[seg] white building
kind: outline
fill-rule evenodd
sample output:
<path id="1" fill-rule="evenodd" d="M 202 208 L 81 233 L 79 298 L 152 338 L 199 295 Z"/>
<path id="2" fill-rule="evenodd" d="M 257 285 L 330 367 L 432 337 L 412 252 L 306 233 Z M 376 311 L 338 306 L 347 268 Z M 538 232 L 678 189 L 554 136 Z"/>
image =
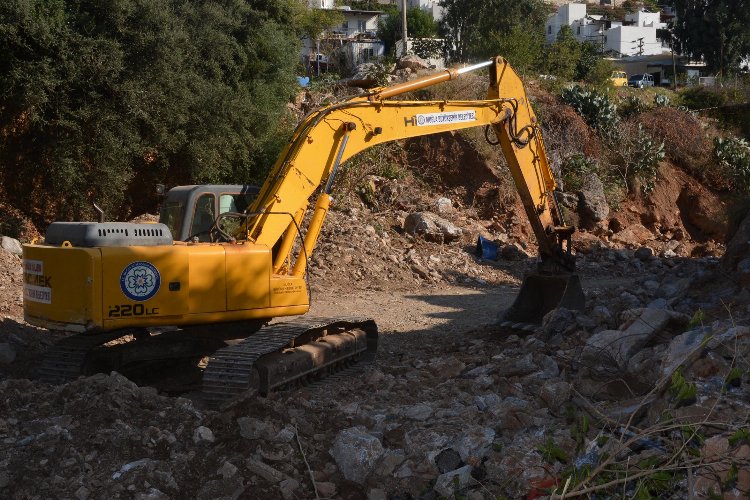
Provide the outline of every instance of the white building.
<path id="1" fill-rule="evenodd" d="M 419 8 L 431 14 L 432 18 L 436 21 L 440 21 L 443 16 L 443 7 L 440 6 L 440 0 L 408 0 L 407 3 L 408 8 Z"/>
<path id="2" fill-rule="evenodd" d="M 560 6 L 558 12 L 549 16 L 545 27 L 546 39 L 547 43 L 554 43 L 561 28 L 566 25 L 570 27 L 576 39 L 580 42 L 588 42 L 600 45 L 603 51 L 619 56 L 650 55 L 657 55 L 669 50 L 668 43 L 665 45 L 657 39 L 657 29 L 666 29 L 666 24 L 660 22 L 660 14 L 642 10 L 636 13 L 627 14 L 625 22 L 609 21 L 598 15 L 586 15 L 586 4 L 578 3 L 573 3 Z"/>
<path id="3" fill-rule="evenodd" d="M 308 0 L 308 4 L 313 8 L 328 10 L 335 10 L 342 15 L 342 22 L 338 26 L 334 26 L 317 40 L 303 39 L 301 54 L 304 64 L 312 74 L 328 70 L 331 63 L 338 62 L 344 65 L 344 69 L 353 70 L 360 64 L 373 61 L 383 57 L 385 52 L 383 42 L 377 38 L 378 22 L 383 13 L 379 11 L 357 10 L 350 7 L 335 7 L 335 0 Z"/>

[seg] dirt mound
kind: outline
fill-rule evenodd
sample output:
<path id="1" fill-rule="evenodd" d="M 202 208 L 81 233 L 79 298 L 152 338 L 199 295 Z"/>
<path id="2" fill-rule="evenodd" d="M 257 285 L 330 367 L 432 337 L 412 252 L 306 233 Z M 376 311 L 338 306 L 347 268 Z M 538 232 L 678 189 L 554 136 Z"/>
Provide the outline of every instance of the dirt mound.
<path id="1" fill-rule="evenodd" d="M 634 225 L 645 226 L 653 235 L 653 241 L 648 242 L 641 238 L 630 241 L 631 245 L 647 244 L 662 250 L 668 247 L 679 255 L 690 256 L 696 247 L 705 254 L 707 245 L 718 250 L 726 235 L 726 223 L 725 206 L 721 199 L 684 171 L 668 162 L 662 162 L 654 189 L 648 196 L 638 193 L 623 200 L 615 213 L 610 217 L 609 226 L 616 233 Z"/>
<path id="2" fill-rule="evenodd" d="M 22 262 L 20 257 L 4 250 L 0 248 L 0 317 L 6 317 L 18 319 L 23 317 L 22 300 L 22 289 L 23 281 Z"/>

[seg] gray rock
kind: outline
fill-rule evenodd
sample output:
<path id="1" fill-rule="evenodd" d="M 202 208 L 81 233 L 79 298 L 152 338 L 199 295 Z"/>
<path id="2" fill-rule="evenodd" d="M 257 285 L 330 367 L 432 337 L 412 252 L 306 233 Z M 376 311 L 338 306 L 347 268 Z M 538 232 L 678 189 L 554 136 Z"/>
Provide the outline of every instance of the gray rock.
<path id="1" fill-rule="evenodd" d="M 475 396 L 474 401 L 474 405 L 481 411 L 486 411 L 496 407 L 501 404 L 502 400 L 500 396 L 496 394 L 488 394 L 484 395 L 479 395 Z"/>
<path id="2" fill-rule="evenodd" d="M 387 450 L 383 455 L 375 470 L 376 475 L 385 477 L 392 475 L 395 469 L 405 461 L 406 457 L 403 451 L 399 449 L 397 450 Z"/>
<path id="3" fill-rule="evenodd" d="M 584 181 L 582 188 L 578 193 L 579 197 L 579 204 L 578 209 L 585 224 L 591 227 L 597 222 L 605 220 L 609 214 L 609 207 L 604 192 L 604 187 L 600 179 L 594 174 L 590 174 Z"/>
<path id="4" fill-rule="evenodd" d="M 15 360 L 16 356 L 16 352 L 12 345 L 8 343 L 0 343 L 0 365 L 4 365 L 11 364 Z"/>
<path id="5" fill-rule="evenodd" d="M 570 384 L 564 381 L 547 381 L 542 387 L 540 391 L 540 397 L 545 403 L 549 409 L 554 411 L 558 410 L 561 406 L 567 402 L 570 396 L 571 389 Z"/>
<path id="6" fill-rule="evenodd" d="M 362 484 L 374 468 L 379 458 L 383 455 L 385 451 L 379 439 L 367 433 L 364 427 L 360 426 L 342 430 L 338 433 L 329 452 L 346 479 L 357 483 Z"/>
<path id="7" fill-rule="evenodd" d="M 337 488 L 335 484 L 331 482 L 318 482 L 316 486 L 320 497 L 323 498 L 333 498 L 337 492 Z"/>
<path id="8" fill-rule="evenodd" d="M 649 247 L 643 246 L 635 250 L 634 257 L 642 261 L 647 261 L 653 257 L 653 250 Z"/>
<path id="9" fill-rule="evenodd" d="M 0 489 L 3 489 L 7 487 L 10 483 L 10 478 L 9 474 L 5 471 L 0 471 Z"/>
<path id="10" fill-rule="evenodd" d="M 451 200 L 444 197 L 440 197 L 436 202 L 436 210 L 438 214 L 442 214 L 449 213 L 453 212 L 453 205 Z"/>
<path id="11" fill-rule="evenodd" d="M 533 355 L 530 351 L 526 355 L 512 359 L 498 365 L 494 371 L 498 375 L 502 377 L 523 376 L 535 372 L 539 368 L 533 359 Z"/>
<path id="12" fill-rule="evenodd" d="M 19 241 L 13 238 L 6 236 L 2 236 L 0 239 L 0 247 L 8 252 L 16 255 L 21 256 L 23 252 L 22 247 Z"/>
<path id="13" fill-rule="evenodd" d="M 649 303 L 646 307 L 648 308 L 655 309 L 666 309 L 668 305 L 666 299 L 662 298 L 657 298 Z"/>
<path id="14" fill-rule="evenodd" d="M 448 221 L 436 215 L 429 212 L 416 212 L 408 215 L 404 221 L 403 228 L 406 233 L 414 235 L 419 235 L 430 241 L 442 241 L 449 242 L 458 239 L 462 236 L 463 231 Z"/>
<path id="15" fill-rule="evenodd" d="M 435 492 L 445 498 L 453 498 L 455 493 L 461 491 L 471 484 L 473 479 L 471 475 L 472 468 L 469 464 L 460 468 L 440 475 L 437 479 L 433 488 Z"/>
<path id="16" fill-rule="evenodd" d="M 455 442 L 452 448 L 456 450 L 464 462 L 468 462 L 471 458 L 480 459 L 486 455 L 495 438 L 495 431 L 487 427 L 474 427 L 461 433 Z"/>
<path id="17" fill-rule="evenodd" d="M 237 467 L 231 463 L 227 461 L 217 470 L 217 475 L 219 475 L 226 479 L 233 477 L 238 471 Z"/>
<path id="18" fill-rule="evenodd" d="M 587 341 L 581 355 L 584 364 L 599 371 L 608 372 L 619 369 L 625 369 L 630 358 L 641 349 L 658 333 L 665 329 L 669 324 L 682 325 L 688 323 L 685 315 L 662 309 L 645 309 L 628 310 L 626 315 L 635 318 L 626 324 L 624 330 L 606 330 L 592 335 Z"/>
<path id="19" fill-rule="evenodd" d="M 559 204 L 564 207 L 573 210 L 577 210 L 579 203 L 579 195 L 575 193 L 567 192 L 559 192 L 555 195 Z"/>
<path id="20" fill-rule="evenodd" d="M 431 360 L 427 367 L 431 372 L 445 378 L 451 378 L 456 377 L 461 374 L 465 367 L 465 363 L 452 356 L 447 358 L 439 358 Z"/>
<path id="21" fill-rule="evenodd" d="M 404 416 L 410 419 L 419 421 L 423 421 L 428 419 L 433 413 L 433 409 L 429 405 L 423 404 L 418 404 L 407 407 L 404 411 Z"/>
<path id="22" fill-rule="evenodd" d="M 545 315 L 542 321 L 542 330 L 546 338 L 551 338 L 557 335 L 563 334 L 570 328 L 576 326 L 576 319 L 573 312 L 563 307 L 559 307 L 551 310 Z"/>
<path id="23" fill-rule="evenodd" d="M 243 478 L 239 475 L 226 479 L 221 479 L 209 481 L 202 485 L 196 496 L 197 500 L 213 500 L 217 499 L 228 500 L 235 500 L 239 498 L 246 489 Z"/>
<path id="24" fill-rule="evenodd" d="M 458 469 L 462 464 L 461 456 L 457 451 L 451 448 L 449 448 L 440 452 L 435 458 L 435 463 L 440 473 L 444 473 Z"/>
<path id="25" fill-rule="evenodd" d="M 680 365 L 684 362 L 689 354 L 700 346 L 706 336 L 711 334 L 711 327 L 702 327 L 697 329 L 689 331 L 677 336 L 672 339 L 662 360 L 661 369 L 662 375 L 670 374 Z"/>
<path id="26" fill-rule="evenodd" d="M 136 500 L 169 500 L 171 497 L 158 489 L 151 486 L 145 493 L 139 493 L 133 498 Z"/>
<path id="27" fill-rule="evenodd" d="M 300 489 L 300 484 L 296 479 L 288 478 L 279 483 L 279 489 L 281 493 L 284 500 L 290 500 L 297 497 L 296 492 Z"/>
<path id="28" fill-rule="evenodd" d="M 245 460 L 245 464 L 249 472 L 261 477 L 267 481 L 275 484 L 281 482 L 285 477 L 283 473 L 276 469 L 260 461 L 249 458 Z"/>
<path id="29" fill-rule="evenodd" d="M 677 256 L 677 255 L 674 250 L 670 249 L 665 249 L 661 254 L 662 257 L 665 258 L 673 258 Z"/>
<path id="30" fill-rule="evenodd" d="M 367 500 L 387 500 L 387 495 L 385 491 L 385 490 L 374 488 L 375 489 L 371 489 L 368 493 Z"/>
<path id="31" fill-rule="evenodd" d="M 287 426 L 282 429 L 279 432 L 275 437 L 275 441 L 284 443 L 288 443 L 295 439 L 296 433 L 294 427 L 290 426 Z"/>
<path id="32" fill-rule="evenodd" d="M 594 320 L 602 324 L 610 324 L 613 320 L 612 314 L 609 309 L 605 306 L 600 305 L 593 308 L 591 314 Z"/>
<path id="33" fill-rule="evenodd" d="M 204 426 L 200 426 L 196 428 L 193 434 L 193 440 L 195 444 L 212 443 L 216 440 L 212 431 L 212 430 Z"/>
<path id="34" fill-rule="evenodd" d="M 262 439 L 271 440 L 274 436 L 274 429 L 272 424 L 252 417 L 239 417 L 236 421 L 240 428 L 240 434 L 243 438 L 250 439 Z"/>

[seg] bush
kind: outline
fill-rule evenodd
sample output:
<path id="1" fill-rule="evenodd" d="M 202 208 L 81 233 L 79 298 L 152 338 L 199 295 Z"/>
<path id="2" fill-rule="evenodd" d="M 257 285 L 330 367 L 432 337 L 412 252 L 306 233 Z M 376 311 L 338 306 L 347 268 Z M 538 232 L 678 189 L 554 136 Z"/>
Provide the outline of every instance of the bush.
<path id="1" fill-rule="evenodd" d="M 639 119 L 646 131 L 659 140 L 664 142 L 666 156 L 673 162 L 691 174 L 715 188 L 720 188 L 723 183 L 723 173 L 712 167 L 711 157 L 712 151 L 712 144 L 698 119 L 689 112 L 670 107 L 653 110 L 640 115 Z"/>
<path id="2" fill-rule="evenodd" d="M 725 139 L 716 137 L 714 140 L 714 157 L 725 171 L 736 190 L 740 191 L 745 194 L 750 193 L 750 146 L 746 140 L 739 138 L 730 137 Z"/>
<path id="3" fill-rule="evenodd" d="M 680 104 L 690 109 L 701 109 L 722 106 L 727 103 L 727 96 L 708 87 L 704 86 L 691 86 L 683 89 L 679 92 L 679 96 Z"/>
<path id="4" fill-rule="evenodd" d="M 669 98 L 667 95 L 663 94 L 656 94 L 654 97 L 654 104 L 658 107 L 665 107 L 669 106 L 670 102 Z"/>
<path id="5" fill-rule="evenodd" d="M 624 100 L 624 104 L 620 108 L 620 113 L 624 119 L 625 118 L 643 113 L 648 109 L 647 103 L 643 100 L 639 94 L 630 93 Z"/>
<path id="6" fill-rule="evenodd" d="M 587 176 L 593 173 L 599 175 L 600 166 L 596 160 L 589 158 L 582 154 L 575 154 L 565 159 L 562 164 L 561 169 L 562 178 L 564 183 L 565 190 L 570 192 L 579 190 Z"/>
<path id="7" fill-rule="evenodd" d="M 659 163 L 665 157 L 664 142 L 654 139 L 639 122 L 635 127 L 622 127 L 613 149 L 618 157 L 618 166 L 621 177 L 627 181 L 630 192 L 635 191 L 635 186 L 640 186 L 641 191 L 646 194 L 650 193 L 655 186 Z"/>
<path id="8" fill-rule="evenodd" d="M 283 142 L 284 132 L 279 125 L 295 86 L 299 16 L 305 13 L 295 0 L 272 2 L 203 2 L 195 0 L 114 0 L 103 3 L 91 0 L 47 2 L 18 0 L 0 3 L 0 130 L 4 135 L 0 153 L 0 178 L 15 204 L 34 214 L 39 225 L 53 218 L 80 219 L 93 215 L 90 205 L 93 200 L 103 205 L 110 217 L 124 218 L 131 213 L 154 209 L 157 199 L 150 186 L 158 182 L 169 185 L 214 182 L 250 183 L 262 180 Z"/>
<path id="9" fill-rule="evenodd" d="M 611 136 L 614 132 L 618 123 L 617 109 L 606 94 L 593 90 L 589 91 L 578 85 L 573 86 L 562 89 L 561 97 L 564 102 L 572 107 L 583 117 L 585 121 L 603 137 Z"/>
<path id="10" fill-rule="evenodd" d="M 642 182 L 642 190 L 646 193 L 651 192 L 655 185 L 658 169 L 659 162 L 664 159 L 665 155 L 664 148 L 664 143 L 654 139 L 652 136 L 645 131 L 641 124 L 639 124 L 632 156 L 629 165 L 628 174 Z"/>

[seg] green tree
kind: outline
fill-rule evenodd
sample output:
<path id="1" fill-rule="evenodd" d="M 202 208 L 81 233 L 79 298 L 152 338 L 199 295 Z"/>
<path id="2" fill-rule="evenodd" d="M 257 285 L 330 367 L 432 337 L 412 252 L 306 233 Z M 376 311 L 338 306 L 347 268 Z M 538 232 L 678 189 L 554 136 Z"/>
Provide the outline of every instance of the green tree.
<path id="1" fill-rule="evenodd" d="M 713 0 L 709 2 L 698 0 L 672 0 L 678 18 L 673 28 L 681 52 L 694 58 L 703 57 L 711 70 L 723 75 L 737 72 L 743 58 L 750 54 L 750 4 L 745 0 Z"/>
<path id="2" fill-rule="evenodd" d="M 516 53 L 521 54 L 520 44 L 529 44 L 529 50 L 518 60 L 530 60 L 541 46 L 543 39 L 543 28 L 549 11 L 542 0 L 442 0 L 440 4 L 444 7 L 443 18 L 440 24 L 440 32 L 450 49 L 450 58 L 460 61 L 488 58 L 498 54 L 501 44 L 507 48 L 515 48 Z M 519 42 L 509 38 L 514 32 L 516 36 L 532 34 L 534 36 L 524 36 L 524 41 Z"/>
<path id="3" fill-rule="evenodd" d="M 416 7 L 407 9 L 407 36 L 410 38 L 432 38 L 437 34 L 438 28 L 437 24 L 429 13 Z M 384 43 L 386 52 L 390 52 L 394 49 L 396 41 L 401 39 L 402 25 L 402 20 L 401 11 L 393 6 L 389 6 L 385 11 L 387 15 L 379 22 L 377 35 Z"/>
<path id="4" fill-rule="evenodd" d="M 225 0 L 217 3 L 194 0 L 8 0 L 0 3 L 0 174 L 0 181 L 16 206 L 25 207 L 41 225 L 53 218 L 79 219 L 89 216 L 92 200 L 103 205 L 111 217 L 120 217 L 155 206 L 151 186 L 156 182 L 175 184 L 210 182 L 255 182 L 262 179 L 280 146 L 280 122 L 294 88 L 301 20 L 307 13 L 296 0 Z"/>
<path id="5" fill-rule="evenodd" d="M 565 80 L 572 80 L 576 75 L 576 69 L 580 61 L 582 48 L 580 43 L 576 40 L 570 27 L 566 25 L 561 27 L 557 35 L 556 41 L 546 47 L 544 58 L 544 68 L 545 72 Z"/>

